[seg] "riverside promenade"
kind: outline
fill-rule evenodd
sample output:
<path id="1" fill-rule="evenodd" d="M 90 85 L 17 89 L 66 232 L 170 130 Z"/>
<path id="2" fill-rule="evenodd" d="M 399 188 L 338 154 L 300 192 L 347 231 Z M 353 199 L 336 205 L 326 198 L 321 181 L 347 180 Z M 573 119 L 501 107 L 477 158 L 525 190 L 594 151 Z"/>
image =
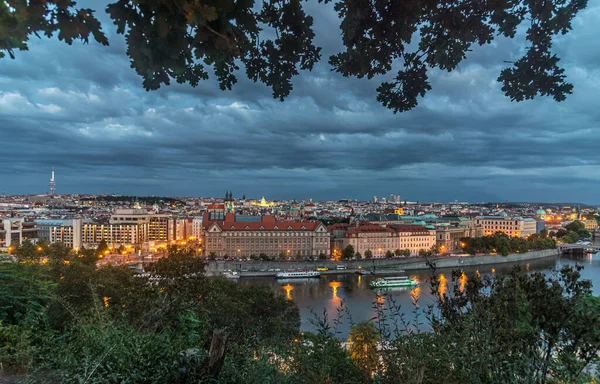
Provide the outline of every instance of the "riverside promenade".
<path id="1" fill-rule="evenodd" d="M 325 267 L 330 270 L 320 272 L 324 274 L 338 274 L 355 273 L 360 270 L 367 271 L 388 269 L 392 271 L 397 270 L 422 270 L 429 269 L 427 262 L 435 263 L 437 268 L 459 268 L 484 265 L 518 263 L 559 257 L 559 249 L 550 249 L 523 253 L 510 254 L 506 256 L 498 255 L 435 257 L 426 258 L 414 257 L 383 259 L 342 260 L 338 261 L 323 260 L 309 261 L 300 260 L 282 261 L 209 261 L 206 269 L 207 275 L 219 275 L 228 271 L 236 271 L 243 277 L 274 276 L 279 272 L 292 269 L 304 269 L 313 270 L 319 267 Z M 337 266 L 343 266 L 347 269 L 337 270 Z"/>

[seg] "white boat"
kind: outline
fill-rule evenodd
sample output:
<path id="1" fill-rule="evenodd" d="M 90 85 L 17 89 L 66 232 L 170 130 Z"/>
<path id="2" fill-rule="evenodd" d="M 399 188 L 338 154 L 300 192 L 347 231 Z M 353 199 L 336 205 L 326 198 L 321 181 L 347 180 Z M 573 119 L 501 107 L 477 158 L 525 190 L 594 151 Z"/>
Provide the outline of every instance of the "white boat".
<path id="1" fill-rule="evenodd" d="M 370 286 L 372 288 L 400 287 L 409 287 L 418 285 L 418 281 L 412 280 L 405 276 L 400 277 L 387 277 L 381 278 L 371 281 Z"/>
<path id="2" fill-rule="evenodd" d="M 320 272 L 316 271 L 302 270 L 299 271 L 286 271 L 277 273 L 276 276 L 277 279 L 304 278 L 316 278 L 320 277 Z"/>
<path id="3" fill-rule="evenodd" d="M 284 285 L 291 284 L 304 284 L 317 283 L 321 280 L 319 276 L 315 277 L 301 278 L 277 278 L 277 282 L 280 284 Z"/>
<path id="4" fill-rule="evenodd" d="M 239 272 L 224 272 L 223 275 L 225 278 L 230 279 L 239 279 L 241 276 L 237 273 Z"/>

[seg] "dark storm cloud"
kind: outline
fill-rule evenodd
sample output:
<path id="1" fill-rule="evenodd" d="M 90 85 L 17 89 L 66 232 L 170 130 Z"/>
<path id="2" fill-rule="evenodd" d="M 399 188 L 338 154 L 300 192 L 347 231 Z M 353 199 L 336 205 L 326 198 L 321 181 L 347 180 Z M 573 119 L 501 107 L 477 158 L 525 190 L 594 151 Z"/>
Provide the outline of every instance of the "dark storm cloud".
<path id="1" fill-rule="evenodd" d="M 177 83 L 154 92 L 143 91 L 140 79 L 129 66 L 125 44 L 103 12 L 99 12 L 111 42 L 110 48 L 94 44 L 68 46 L 56 40 L 32 40 L 29 52 L 19 52 L 16 60 L 0 60 L 0 132 L 3 144 L 0 159 L 7 166 L 0 168 L 0 190 L 9 193 L 44 193 L 50 168 L 56 166 L 59 192 L 77 192 L 188 195 L 221 195 L 227 188 L 254 197 L 289 198 L 363 198 L 394 193 L 413 200 L 574 200 L 599 202 L 596 192 L 600 186 L 600 108 L 596 107 L 600 86 L 600 48 L 592 39 L 600 30 L 597 24 L 600 6 L 591 6 L 574 21 L 574 31 L 557 40 L 556 48 L 576 89 L 565 103 L 555 103 L 550 98 L 512 104 L 502 93 L 496 80 L 501 70 L 522 51 L 522 40 L 500 39 L 487 46 L 476 48 L 455 72 L 432 71 L 430 75 L 433 88 L 414 111 L 395 115 L 375 101 L 377 85 L 394 74 L 368 80 L 342 77 L 329 69 L 327 57 L 341 48 L 341 38 L 337 32 L 339 22 L 330 5 L 308 3 L 308 11 L 315 16 L 317 43 L 323 47 L 323 60 L 312 70 L 294 79 L 292 96 L 283 103 L 272 99 L 270 89 L 245 78 L 242 71 L 232 92 L 221 92 L 213 78 L 195 88 Z"/>

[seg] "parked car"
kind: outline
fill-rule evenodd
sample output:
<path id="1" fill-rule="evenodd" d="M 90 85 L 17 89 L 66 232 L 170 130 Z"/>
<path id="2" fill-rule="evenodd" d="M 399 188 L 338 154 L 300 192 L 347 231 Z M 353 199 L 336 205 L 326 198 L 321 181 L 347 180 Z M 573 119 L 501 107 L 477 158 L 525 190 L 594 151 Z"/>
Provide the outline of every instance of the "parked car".
<path id="1" fill-rule="evenodd" d="M 328 267 L 324 266 L 317 266 L 316 269 L 318 271 L 328 271 L 329 269 Z"/>
<path id="2" fill-rule="evenodd" d="M 338 270 L 347 270 L 347 267 L 344 265 L 337 265 L 336 268 Z"/>

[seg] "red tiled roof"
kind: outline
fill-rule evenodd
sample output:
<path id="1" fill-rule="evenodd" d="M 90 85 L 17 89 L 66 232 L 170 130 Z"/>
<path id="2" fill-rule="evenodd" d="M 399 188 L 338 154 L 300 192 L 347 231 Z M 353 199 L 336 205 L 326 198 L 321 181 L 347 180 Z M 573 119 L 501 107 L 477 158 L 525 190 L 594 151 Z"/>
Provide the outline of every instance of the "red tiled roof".
<path id="1" fill-rule="evenodd" d="M 429 231 L 428 229 L 423 226 L 411 225 L 392 225 L 388 227 L 398 232 L 414 232 L 425 231 Z"/>
<path id="2" fill-rule="evenodd" d="M 349 224 L 347 223 L 337 223 L 327 226 L 328 231 L 339 230 L 346 230 L 349 228 Z"/>
<path id="3" fill-rule="evenodd" d="M 402 232 L 419 232 L 430 231 L 423 226 L 409 225 L 395 225 L 384 227 L 379 225 L 371 224 L 363 224 L 356 227 L 352 227 L 346 232 L 344 236 L 349 237 L 352 235 L 362 233 L 392 233 L 396 234 Z"/>
<path id="4" fill-rule="evenodd" d="M 206 219 L 203 225 L 206 230 L 216 223 L 223 231 L 286 231 L 290 230 L 297 231 L 314 231 L 322 223 L 313 221 L 301 221 L 297 220 L 293 221 L 277 221 L 274 216 L 261 216 L 262 222 L 235 222 L 235 214 L 228 213 L 224 221 L 220 220 L 214 221 Z"/>
<path id="5" fill-rule="evenodd" d="M 379 226 L 379 225 L 368 224 L 366 225 L 360 225 L 359 227 L 355 227 L 350 229 L 346 232 L 346 235 L 349 235 L 361 233 L 375 233 L 379 232 L 383 233 L 386 232 L 391 233 L 395 233 L 395 231 L 390 228 L 386 227 Z"/>

